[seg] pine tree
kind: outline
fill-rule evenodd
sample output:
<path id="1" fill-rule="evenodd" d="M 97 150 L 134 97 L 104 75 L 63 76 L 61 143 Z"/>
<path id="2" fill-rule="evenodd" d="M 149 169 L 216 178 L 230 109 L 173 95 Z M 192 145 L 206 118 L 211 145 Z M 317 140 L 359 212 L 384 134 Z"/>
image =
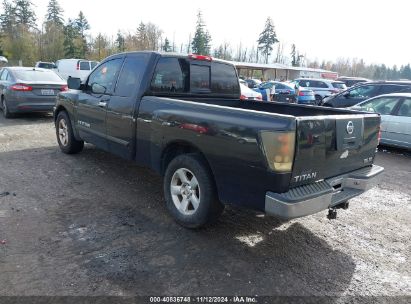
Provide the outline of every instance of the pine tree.
<path id="1" fill-rule="evenodd" d="M 75 41 L 79 38 L 79 33 L 78 33 L 75 21 L 68 19 L 68 21 L 65 27 L 64 28 L 64 41 L 63 43 L 64 47 L 65 57 L 69 58 L 73 58 L 78 57 L 78 50 L 77 50 Z"/>
<path id="2" fill-rule="evenodd" d="M 171 52 L 171 46 L 169 41 L 167 37 L 166 36 L 162 50 L 165 52 Z"/>
<path id="3" fill-rule="evenodd" d="M 116 47 L 119 52 L 124 52 L 125 50 L 125 39 L 121 32 L 119 31 L 118 30 L 117 37 L 115 43 Z"/>
<path id="4" fill-rule="evenodd" d="M 84 58 L 88 52 L 88 46 L 86 36 L 86 31 L 90 29 L 90 26 L 82 11 L 80 11 L 77 19 L 74 20 L 75 31 L 76 30 L 80 37 L 79 38 L 81 39 L 76 39 L 79 57 Z"/>
<path id="5" fill-rule="evenodd" d="M 34 11 L 32 7 L 33 3 L 29 0 L 15 0 L 14 12 L 15 12 L 17 24 L 22 25 L 28 29 L 37 27 L 36 26 L 36 16 Z"/>
<path id="6" fill-rule="evenodd" d="M 57 0 L 50 0 L 47 7 L 46 21 L 49 22 L 54 22 L 54 23 L 62 26 L 64 24 L 64 20 L 62 15 L 63 11 L 63 10 L 60 6 Z"/>
<path id="7" fill-rule="evenodd" d="M 292 44 L 291 50 L 291 54 L 292 61 L 291 63 L 293 67 L 294 65 L 294 67 L 298 65 L 298 57 L 296 49 L 296 45 L 294 44 Z"/>
<path id="8" fill-rule="evenodd" d="M 3 34 L 12 32 L 16 24 L 16 15 L 15 8 L 9 1 L 5 0 L 3 2 L 3 12 L 0 16 L 0 22 L 1 30 Z"/>
<path id="9" fill-rule="evenodd" d="M 148 41 L 146 25 L 142 22 L 140 22 L 139 26 L 137 29 L 136 39 L 137 45 L 138 50 L 147 50 L 148 48 Z"/>
<path id="10" fill-rule="evenodd" d="M 203 20 L 201 11 L 199 11 L 197 17 L 197 21 L 195 33 L 194 37 L 191 44 L 193 53 L 207 55 L 209 55 L 211 46 L 210 47 L 211 37 L 209 33 L 205 28 L 205 25 Z"/>
<path id="11" fill-rule="evenodd" d="M 268 59 L 273 49 L 273 45 L 279 41 L 277 38 L 274 25 L 272 20 L 269 16 L 266 21 L 264 30 L 261 33 L 258 40 L 257 39 L 258 44 L 258 48 L 262 53 L 265 57 L 265 63 L 268 63 Z"/>
<path id="12" fill-rule="evenodd" d="M 85 38 L 85 32 L 90 29 L 90 26 L 82 11 L 80 11 L 77 19 L 75 19 L 75 25 L 82 38 Z"/>

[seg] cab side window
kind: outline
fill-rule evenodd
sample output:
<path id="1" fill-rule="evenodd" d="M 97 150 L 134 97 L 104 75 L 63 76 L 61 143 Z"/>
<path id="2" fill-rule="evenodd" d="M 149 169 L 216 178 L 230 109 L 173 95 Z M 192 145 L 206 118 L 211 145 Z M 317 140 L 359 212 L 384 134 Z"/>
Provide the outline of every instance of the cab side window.
<path id="1" fill-rule="evenodd" d="M 236 94 L 239 90 L 236 71 L 233 66 L 222 63 L 214 62 L 211 66 L 211 87 L 212 93 L 229 94 Z"/>
<path id="2" fill-rule="evenodd" d="M 189 73 L 188 63 L 185 60 L 176 58 L 168 57 L 163 57 L 158 61 L 150 87 L 150 91 L 157 93 L 181 93 L 188 92 L 188 86 L 187 81 Z"/>
<path id="3" fill-rule="evenodd" d="M 136 92 L 136 90 L 140 85 L 140 84 L 146 65 L 149 56 L 145 54 L 141 54 L 137 56 L 126 57 L 123 67 L 120 73 L 115 92 L 115 96 L 130 97 Z"/>
<path id="4" fill-rule="evenodd" d="M 94 86 L 98 86 L 100 90 L 104 90 L 104 93 L 110 93 L 112 90 L 122 63 L 122 59 L 118 58 L 119 59 L 114 59 L 107 62 L 101 65 L 95 70 L 92 73 L 89 77 L 87 84 L 87 89 L 91 92 Z"/>

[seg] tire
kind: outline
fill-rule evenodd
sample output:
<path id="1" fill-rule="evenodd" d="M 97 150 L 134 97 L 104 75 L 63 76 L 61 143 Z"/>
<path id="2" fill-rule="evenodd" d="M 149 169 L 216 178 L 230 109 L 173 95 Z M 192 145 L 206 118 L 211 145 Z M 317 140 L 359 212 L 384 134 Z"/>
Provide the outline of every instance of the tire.
<path id="1" fill-rule="evenodd" d="M 323 98 L 319 95 L 315 95 L 315 101 L 316 105 L 320 105 L 322 102 Z"/>
<path id="2" fill-rule="evenodd" d="M 221 214 L 224 209 L 224 205 L 219 202 L 217 198 L 217 193 L 211 171 L 200 155 L 192 153 L 180 155 L 173 159 L 169 164 L 165 172 L 163 188 L 167 207 L 170 213 L 177 223 L 187 228 L 199 228 L 207 224 L 214 222 Z"/>
<path id="3" fill-rule="evenodd" d="M 84 141 L 79 141 L 75 139 L 70 120 L 66 111 L 61 111 L 58 115 L 56 121 L 56 134 L 58 143 L 60 148 L 63 153 L 70 154 L 74 154 L 78 153 L 82 151 L 84 146 Z"/>
<path id="4" fill-rule="evenodd" d="M 7 118 L 11 118 L 13 117 L 12 113 L 10 113 L 9 109 L 8 111 L 7 103 L 4 97 L 3 96 L 1 100 L 2 102 L 2 110 L 4 118 L 9 119 Z"/>

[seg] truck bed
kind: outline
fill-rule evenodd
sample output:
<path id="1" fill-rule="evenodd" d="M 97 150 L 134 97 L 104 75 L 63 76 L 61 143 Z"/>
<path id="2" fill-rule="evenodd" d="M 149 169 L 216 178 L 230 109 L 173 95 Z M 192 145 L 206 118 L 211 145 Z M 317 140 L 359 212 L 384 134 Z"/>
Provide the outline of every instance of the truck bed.
<path id="1" fill-rule="evenodd" d="M 312 116 L 335 115 L 359 113 L 358 111 L 354 111 L 346 109 L 342 109 L 325 107 L 317 106 L 296 104 L 273 102 L 247 101 L 241 100 L 210 98 L 191 98 L 186 100 L 209 104 L 245 109 L 262 112 L 300 117 Z"/>

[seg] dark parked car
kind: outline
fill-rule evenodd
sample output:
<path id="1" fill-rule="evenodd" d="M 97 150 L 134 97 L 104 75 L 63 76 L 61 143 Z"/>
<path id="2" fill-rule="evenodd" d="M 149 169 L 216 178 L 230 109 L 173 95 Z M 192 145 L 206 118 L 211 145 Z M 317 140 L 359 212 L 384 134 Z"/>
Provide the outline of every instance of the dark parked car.
<path id="1" fill-rule="evenodd" d="M 355 85 L 362 83 L 369 82 L 370 80 L 365 78 L 357 77 L 352 77 L 342 76 L 338 78 L 337 77 L 337 81 L 340 81 L 345 83 L 347 87 L 348 88 L 349 88 Z"/>
<path id="2" fill-rule="evenodd" d="M 240 100 L 240 91 L 237 73 L 233 65 L 207 56 L 191 55 L 160 54 L 155 52 L 133 52 L 110 56 L 94 69 L 82 85 L 80 78 L 69 78 L 70 91 L 59 94 L 54 112 L 57 140 L 63 153 L 77 153 L 83 149 L 84 141 L 92 143 L 98 147 L 153 169 L 164 176 L 163 189 L 167 208 L 178 223 L 191 228 L 198 227 L 216 219 L 226 204 L 234 204 L 286 218 L 301 217 L 331 208 L 330 217 L 335 215 L 334 207 L 347 206 L 347 200 L 364 192 L 374 176 L 384 171 L 373 163 L 377 145 L 380 119 L 379 114 L 313 106 Z"/>
<path id="3" fill-rule="evenodd" d="M 254 79 L 248 78 L 250 79 L 245 79 L 246 84 L 247 82 L 248 87 L 253 89 L 254 88 L 258 87 L 262 82 L 258 79 Z"/>
<path id="4" fill-rule="evenodd" d="M 56 97 L 59 92 L 67 90 L 67 82 L 65 81 L 53 71 L 47 69 L 22 67 L 8 67 L 0 70 L 0 80 L 1 106 L 4 117 L 9 118 L 15 113 L 24 112 L 51 112 L 55 103 Z"/>
<path id="5" fill-rule="evenodd" d="M 334 95 L 328 97 L 324 99 L 322 105 L 330 107 L 337 107 L 341 108 L 346 107 L 350 107 L 372 97 L 385 94 L 407 92 L 411 92 L 411 81 L 380 81 L 378 82 L 368 82 L 363 84 L 359 84 L 351 88 Z"/>

